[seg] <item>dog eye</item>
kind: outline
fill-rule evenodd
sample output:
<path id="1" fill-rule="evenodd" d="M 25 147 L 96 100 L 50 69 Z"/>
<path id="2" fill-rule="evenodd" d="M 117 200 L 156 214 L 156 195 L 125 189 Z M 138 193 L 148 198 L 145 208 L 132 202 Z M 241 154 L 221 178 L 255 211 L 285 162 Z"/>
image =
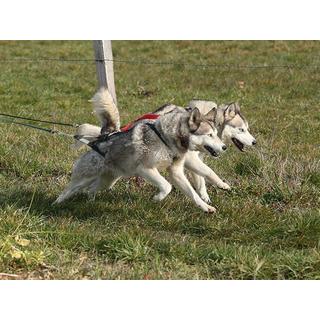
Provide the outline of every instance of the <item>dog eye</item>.
<path id="1" fill-rule="evenodd" d="M 213 137 L 215 136 L 211 133 L 212 134 L 208 134 L 209 137 Z"/>
<path id="2" fill-rule="evenodd" d="M 240 133 L 241 132 L 245 132 L 246 131 L 242 128 L 239 128 Z"/>

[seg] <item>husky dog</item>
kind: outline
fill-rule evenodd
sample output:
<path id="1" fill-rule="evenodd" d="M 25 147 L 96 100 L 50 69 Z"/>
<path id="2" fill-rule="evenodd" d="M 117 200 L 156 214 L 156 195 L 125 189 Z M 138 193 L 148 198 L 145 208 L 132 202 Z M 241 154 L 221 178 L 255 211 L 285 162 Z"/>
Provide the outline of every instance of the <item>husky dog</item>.
<path id="1" fill-rule="evenodd" d="M 190 112 L 181 107 L 173 106 L 174 112 L 169 112 L 158 118 L 155 122 L 141 121 L 125 132 L 116 132 L 110 135 L 101 136 L 96 143 L 97 151 L 89 151 L 83 155 L 75 162 L 70 183 L 54 203 L 60 203 L 78 192 L 85 191 L 94 194 L 102 188 L 111 188 L 120 177 L 140 176 L 158 188 L 159 192 L 154 196 L 154 200 L 161 201 L 171 192 L 171 185 L 158 171 L 162 169 L 168 169 L 171 181 L 188 196 L 205 212 L 215 212 L 215 208 L 209 205 L 197 194 L 184 174 L 184 165 L 188 151 L 200 151 L 216 157 L 227 148 L 217 136 L 217 130 L 213 125 L 216 115 L 216 109 L 211 110 L 203 116 L 196 107 Z M 108 130 L 108 122 L 117 123 L 109 111 L 110 102 L 106 98 L 106 89 L 100 89 L 93 99 L 94 107 L 105 126 Z M 203 167 L 197 169 L 196 173 L 207 178 L 206 165 L 200 161 Z"/>
<path id="2" fill-rule="evenodd" d="M 233 144 L 243 153 L 246 146 L 253 146 L 256 144 L 256 140 L 250 133 L 248 123 L 244 116 L 241 113 L 239 104 L 235 103 L 226 104 L 218 106 L 213 101 L 199 100 L 192 100 L 187 107 L 187 110 L 191 111 L 197 107 L 201 114 L 205 114 L 211 110 L 216 108 L 217 112 L 214 122 L 214 124 L 218 131 L 218 136 L 224 144 Z M 231 187 L 215 174 L 211 169 L 210 173 L 211 179 L 209 179 L 207 175 L 205 178 L 197 173 L 197 166 L 203 166 L 199 163 L 203 161 L 203 155 L 199 152 L 189 151 L 186 157 L 185 166 L 190 172 L 193 184 L 197 192 L 205 202 L 210 203 L 210 199 L 206 189 L 205 179 L 215 184 L 220 188 L 228 191 Z M 163 115 L 167 112 L 172 112 L 170 106 L 168 109 L 165 107 L 160 111 Z"/>
<path id="3" fill-rule="evenodd" d="M 249 129 L 248 122 L 240 111 L 240 106 L 236 103 L 226 104 L 218 106 L 217 104 L 212 101 L 204 100 L 194 100 L 196 99 L 190 101 L 186 108 L 181 107 L 171 104 L 167 104 L 157 109 L 152 113 L 161 116 L 169 113 L 180 112 L 184 110 L 184 109 L 190 112 L 195 108 L 197 108 L 203 116 L 212 110 L 216 108 L 216 116 L 214 121 L 212 124 L 218 129 L 218 137 L 226 144 L 234 144 L 239 150 L 243 152 L 246 146 L 252 146 L 256 144 L 255 138 L 250 134 Z M 219 177 L 216 173 L 203 163 L 203 156 L 200 152 L 188 151 L 185 158 L 185 168 L 187 168 L 190 173 L 192 183 L 196 191 L 205 202 L 210 203 L 211 201 L 206 189 L 205 180 L 206 180 L 220 188 L 228 191 L 231 187 Z M 79 135 L 83 134 L 91 141 L 97 138 L 100 134 L 100 128 L 89 124 L 84 124 L 79 127 L 77 132 Z M 206 172 L 205 178 L 197 173 L 197 170 L 201 170 Z M 78 147 L 84 145 L 80 142 L 76 142 Z"/>
<path id="4" fill-rule="evenodd" d="M 217 113 L 213 125 L 218 129 L 218 137 L 227 145 L 232 143 L 236 145 L 239 150 L 243 152 L 246 146 L 252 146 L 256 144 L 255 138 L 250 134 L 249 129 L 248 122 L 241 113 L 239 104 L 235 103 L 226 104 L 218 106 L 217 104 L 212 101 L 204 100 L 197 100 L 195 99 L 190 101 L 186 109 L 190 112 L 196 108 L 203 114 L 215 109 Z M 229 190 L 230 186 L 225 182 L 212 170 L 206 166 L 204 168 L 203 157 L 205 155 L 197 151 L 189 151 L 186 156 L 185 163 L 185 167 L 190 172 L 192 184 L 200 196 L 205 202 L 210 203 L 211 201 L 206 189 L 205 180 L 206 180 L 224 190 Z M 154 111 L 155 114 L 164 115 L 171 112 L 175 112 L 174 105 L 165 105 Z M 199 167 L 208 174 L 205 177 L 198 174 Z"/>

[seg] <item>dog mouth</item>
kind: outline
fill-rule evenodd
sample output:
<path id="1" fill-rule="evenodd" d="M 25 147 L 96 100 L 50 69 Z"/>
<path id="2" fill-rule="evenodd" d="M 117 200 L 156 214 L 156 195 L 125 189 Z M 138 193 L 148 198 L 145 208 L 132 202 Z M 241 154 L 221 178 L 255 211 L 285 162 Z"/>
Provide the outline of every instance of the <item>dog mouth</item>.
<path id="1" fill-rule="evenodd" d="M 214 157 L 218 157 L 219 155 L 213 148 L 207 145 L 205 145 L 204 148 Z"/>
<path id="2" fill-rule="evenodd" d="M 237 139 L 235 138 L 230 139 L 232 140 L 232 141 L 238 149 L 242 152 L 244 152 L 244 144 Z"/>

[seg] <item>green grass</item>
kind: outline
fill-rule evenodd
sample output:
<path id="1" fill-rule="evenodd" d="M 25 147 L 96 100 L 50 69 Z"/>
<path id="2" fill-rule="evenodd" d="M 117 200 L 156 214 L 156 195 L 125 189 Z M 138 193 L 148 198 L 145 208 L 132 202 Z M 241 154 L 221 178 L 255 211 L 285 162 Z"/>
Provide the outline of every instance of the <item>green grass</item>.
<path id="1" fill-rule="evenodd" d="M 144 65 L 117 63 L 115 69 L 117 96 L 123 124 L 167 102 L 184 105 L 194 97 L 210 99 L 222 104 L 235 100 L 240 102 L 258 142 L 257 147 L 244 154 L 231 147 L 225 155 L 217 160 L 207 160 L 211 167 L 233 187 L 229 193 L 209 186 L 209 193 L 218 211 L 216 215 L 207 215 L 196 208 L 190 200 L 175 189 L 161 204 L 150 201 L 156 189 L 145 183 L 140 187 L 134 179 L 123 180 L 116 185 L 113 193 L 103 192 L 92 202 L 81 194 L 59 208 L 51 205 L 68 181 L 73 162 L 80 153 L 69 149 L 70 140 L 11 125 L 0 124 L 0 272 L 18 275 L 19 278 L 68 279 L 320 279 L 320 199 L 319 128 L 320 74 L 318 68 L 286 69 L 236 69 L 228 68 L 206 69 L 176 66 Z M 74 123 L 96 123 L 88 100 L 96 89 L 95 63 L 43 62 L 0 62 L 0 86 L 1 112 Z M 115 59 L 133 59 L 153 61 L 182 61 L 190 63 L 301 65 L 319 64 L 320 42 L 312 41 L 259 41 L 195 41 L 114 41 L 113 46 Z M 88 59 L 93 57 L 92 43 L 84 41 L 41 41 L 19 42 L 1 41 L 0 46 L 0 59 L 20 57 L 44 57 Z"/>

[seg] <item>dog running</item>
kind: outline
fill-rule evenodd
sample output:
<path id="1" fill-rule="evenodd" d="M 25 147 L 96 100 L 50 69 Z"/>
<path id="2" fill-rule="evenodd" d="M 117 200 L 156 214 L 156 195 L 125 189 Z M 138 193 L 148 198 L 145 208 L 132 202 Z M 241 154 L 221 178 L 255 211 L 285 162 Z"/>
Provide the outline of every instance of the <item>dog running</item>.
<path id="1" fill-rule="evenodd" d="M 152 123 L 147 120 L 139 121 L 127 131 L 119 131 L 101 136 L 95 145 L 99 152 L 95 150 L 88 151 L 75 162 L 70 183 L 54 203 L 60 203 L 79 192 L 84 191 L 94 194 L 103 188 L 112 188 L 117 181 L 122 177 L 140 176 L 158 188 L 159 192 L 152 198 L 160 202 L 170 193 L 172 185 L 160 174 L 160 170 L 165 169 L 169 171 L 170 179 L 184 194 L 191 198 L 196 205 L 206 212 L 213 212 L 217 210 L 205 202 L 194 189 L 184 174 L 184 165 L 187 151 L 200 151 L 216 157 L 226 149 L 226 145 L 217 137 L 217 129 L 213 126 L 217 111 L 213 109 L 203 116 L 196 107 L 190 112 L 183 108 L 178 108 L 173 112 L 165 113 Z M 102 124 L 106 123 L 104 130 L 108 131 L 108 123 L 118 123 L 118 119 L 113 117 L 113 113 L 109 111 L 116 108 L 109 92 L 105 89 L 100 89 L 92 99 L 96 113 L 100 119 Z M 198 174 L 206 176 L 205 172 L 198 170 Z"/>
<path id="2" fill-rule="evenodd" d="M 86 191 L 93 195 L 98 191 L 104 188 L 111 189 L 118 179 L 124 176 L 140 176 L 159 188 L 159 192 L 153 199 L 159 201 L 165 198 L 171 191 L 171 186 L 159 172 L 164 168 L 168 169 L 171 181 L 188 196 L 203 210 L 207 212 L 214 212 L 215 208 L 209 205 L 211 202 L 206 189 L 205 180 L 227 191 L 231 187 L 219 178 L 202 160 L 205 153 L 217 158 L 226 148 L 226 144 L 234 143 L 242 152 L 245 146 L 255 145 L 256 141 L 249 131 L 248 123 L 240 111 L 240 106 L 235 103 L 218 107 L 214 102 L 203 100 L 192 100 L 186 108 L 181 107 L 171 104 L 166 105 L 154 111 L 151 115 L 126 126 L 126 132 L 120 132 L 120 119 L 118 110 L 113 101 L 112 97 L 106 89 L 100 89 L 95 95 L 92 100 L 95 112 L 100 120 L 102 128 L 88 124 L 84 124 L 78 127 L 77 135 L 85 135 L 87 139 L 93 141 L 98 150 L 87 152 L 75 162 L 70 184 L 58 198 L 55 203 L 60 203 L 78 192 Z M 184 167 L 190 171 L 194 190 L 184 174 Z M 79 148 L 82 144 L 78 142 L 73 146 Z M 108 136 L 107 141 L 102 137 Z"/>

